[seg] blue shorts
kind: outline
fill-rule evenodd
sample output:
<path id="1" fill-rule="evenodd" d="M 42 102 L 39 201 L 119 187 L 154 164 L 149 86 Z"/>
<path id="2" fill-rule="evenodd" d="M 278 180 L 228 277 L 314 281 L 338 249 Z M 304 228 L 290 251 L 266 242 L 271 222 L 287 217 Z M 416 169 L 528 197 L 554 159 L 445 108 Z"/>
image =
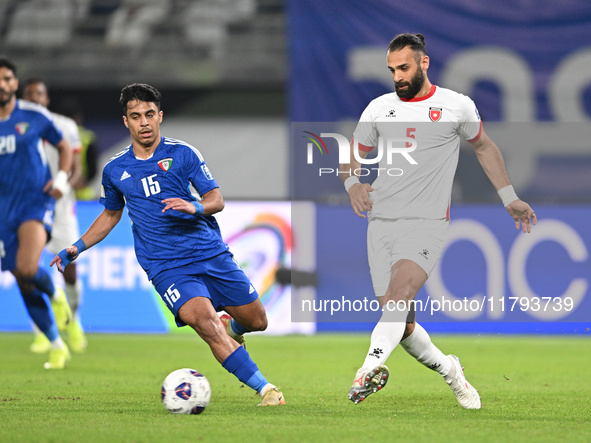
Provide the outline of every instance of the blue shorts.
<path id="1" fill-rule="evenodd" d="M 55 200 L 47 194 L 46 198 L 41 197 L 34 200 L 25 201 L 12 207 L 8 212 L 8 216 L 0 224 L 0 269 L 3 271 L 11 271 L 15 269 L 16 265 L 16 256 L 18 248 L 18 228 L 25 222 L 31 220 L 38 220 L 42 223 L 48 234 L 48 241 L 50 237 L 53 220 Z"/>
<path id="2" fill-rule="evenodd" d="M 229 251 L 225 251 L 220 254 L 209 259 L 197 261 L 191 264 L 158 273 L 152 280 L 154 287 L 166 305 L 174 315 L 178 326 L 185 326 L 184 322 L 178 318 L 178 309 L 189 300 L 195 297 L 205 297 L 210 299 L 216 311 L 220 311 L 229 306 L 240 306 L 248 304 L 258 299 L 259 295 L 244 272 Z"/>

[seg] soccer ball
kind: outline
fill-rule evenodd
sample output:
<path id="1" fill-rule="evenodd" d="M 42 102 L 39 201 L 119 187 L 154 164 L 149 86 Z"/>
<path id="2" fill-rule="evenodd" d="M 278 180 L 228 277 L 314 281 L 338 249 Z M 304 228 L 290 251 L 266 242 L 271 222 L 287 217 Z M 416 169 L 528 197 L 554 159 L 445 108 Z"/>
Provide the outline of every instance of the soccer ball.
<path id="1" fill-rule="evenodd" d="M 188 368 L 183 368 L 171 372 L 165 379 L 162 386 L 161 393 L 162 401 L 164 406 L 169 412 L 177 414 L 199 414 L 204 411 L 210 402 L 211 394 L 210 384 L 204 375 L 195 370 Z"/>

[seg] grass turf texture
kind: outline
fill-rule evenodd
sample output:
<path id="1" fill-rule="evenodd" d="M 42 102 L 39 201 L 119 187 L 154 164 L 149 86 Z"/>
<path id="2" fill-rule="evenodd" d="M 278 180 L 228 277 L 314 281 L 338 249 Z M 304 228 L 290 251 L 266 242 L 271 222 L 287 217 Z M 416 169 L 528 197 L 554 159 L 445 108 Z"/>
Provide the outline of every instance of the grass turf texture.
<path id="1" fill-rule="evenodd" d="M 45 371 L 42 364 L 47 357 L 31 354 L 28 350 L 32 334 L 0 333 L 0 442 L 82 441 L 86 442 L 285 441 L 577 441 L 591 441 L 591 342 L 588 338 L 548 337 L 438 336 L 433 339 L 443 351 L 459 355 L 468 378 L 479 390 L 483 399 L 483 410 L 471 411 L 462 409 L 441 377 L 420 365 L 398 347 L 388 360 L 391 376 L 386 388 L 356 406 L 346 398 L 358 365 L 364 358 L 369 339 L 368 335 L 333 335 L 273 337 L 249 336 L 247 343 L 249 351 L 267 378 L 282 387 L 288 405 L 277 408 L 257 408 L 259 398 L 218 365 L 203 342 L 194 335 L 90 335 L 88 352 L 76 355 L 64 371 Z M 182 367 L 191 367 L 205 373 L 212 386 L 212 400 L 205 412 L 197 416 L 181 416 L 168 413 L 160 403 L 160 386 L 167 373 Z"/>

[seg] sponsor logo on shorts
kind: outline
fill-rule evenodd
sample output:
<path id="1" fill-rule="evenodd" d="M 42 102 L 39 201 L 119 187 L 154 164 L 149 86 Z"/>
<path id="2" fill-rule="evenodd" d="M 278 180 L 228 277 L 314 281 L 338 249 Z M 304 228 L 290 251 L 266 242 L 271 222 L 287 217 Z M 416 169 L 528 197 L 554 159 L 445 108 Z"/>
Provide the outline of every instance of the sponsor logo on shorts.
<path id="1" fill-rule="evenodd" d="M 429 251 L 426 249 L 424 249 L 418 253 L 423 257 L 428 260 L 429 259 L 428 254 L 429 256 Z"/>

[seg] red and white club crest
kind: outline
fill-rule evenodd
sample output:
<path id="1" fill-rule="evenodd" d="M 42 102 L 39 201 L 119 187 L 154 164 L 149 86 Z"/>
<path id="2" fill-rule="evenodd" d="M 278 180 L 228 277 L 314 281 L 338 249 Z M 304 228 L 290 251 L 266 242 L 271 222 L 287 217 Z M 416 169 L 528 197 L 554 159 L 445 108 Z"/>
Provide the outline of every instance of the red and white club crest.
<path id="1" fill-rule="evenodd" d="M 430 107 L 429 110 L 429 117 L 431 121 L 436 122 L 440 120 L 442 116 L 442 108 Z"/>

